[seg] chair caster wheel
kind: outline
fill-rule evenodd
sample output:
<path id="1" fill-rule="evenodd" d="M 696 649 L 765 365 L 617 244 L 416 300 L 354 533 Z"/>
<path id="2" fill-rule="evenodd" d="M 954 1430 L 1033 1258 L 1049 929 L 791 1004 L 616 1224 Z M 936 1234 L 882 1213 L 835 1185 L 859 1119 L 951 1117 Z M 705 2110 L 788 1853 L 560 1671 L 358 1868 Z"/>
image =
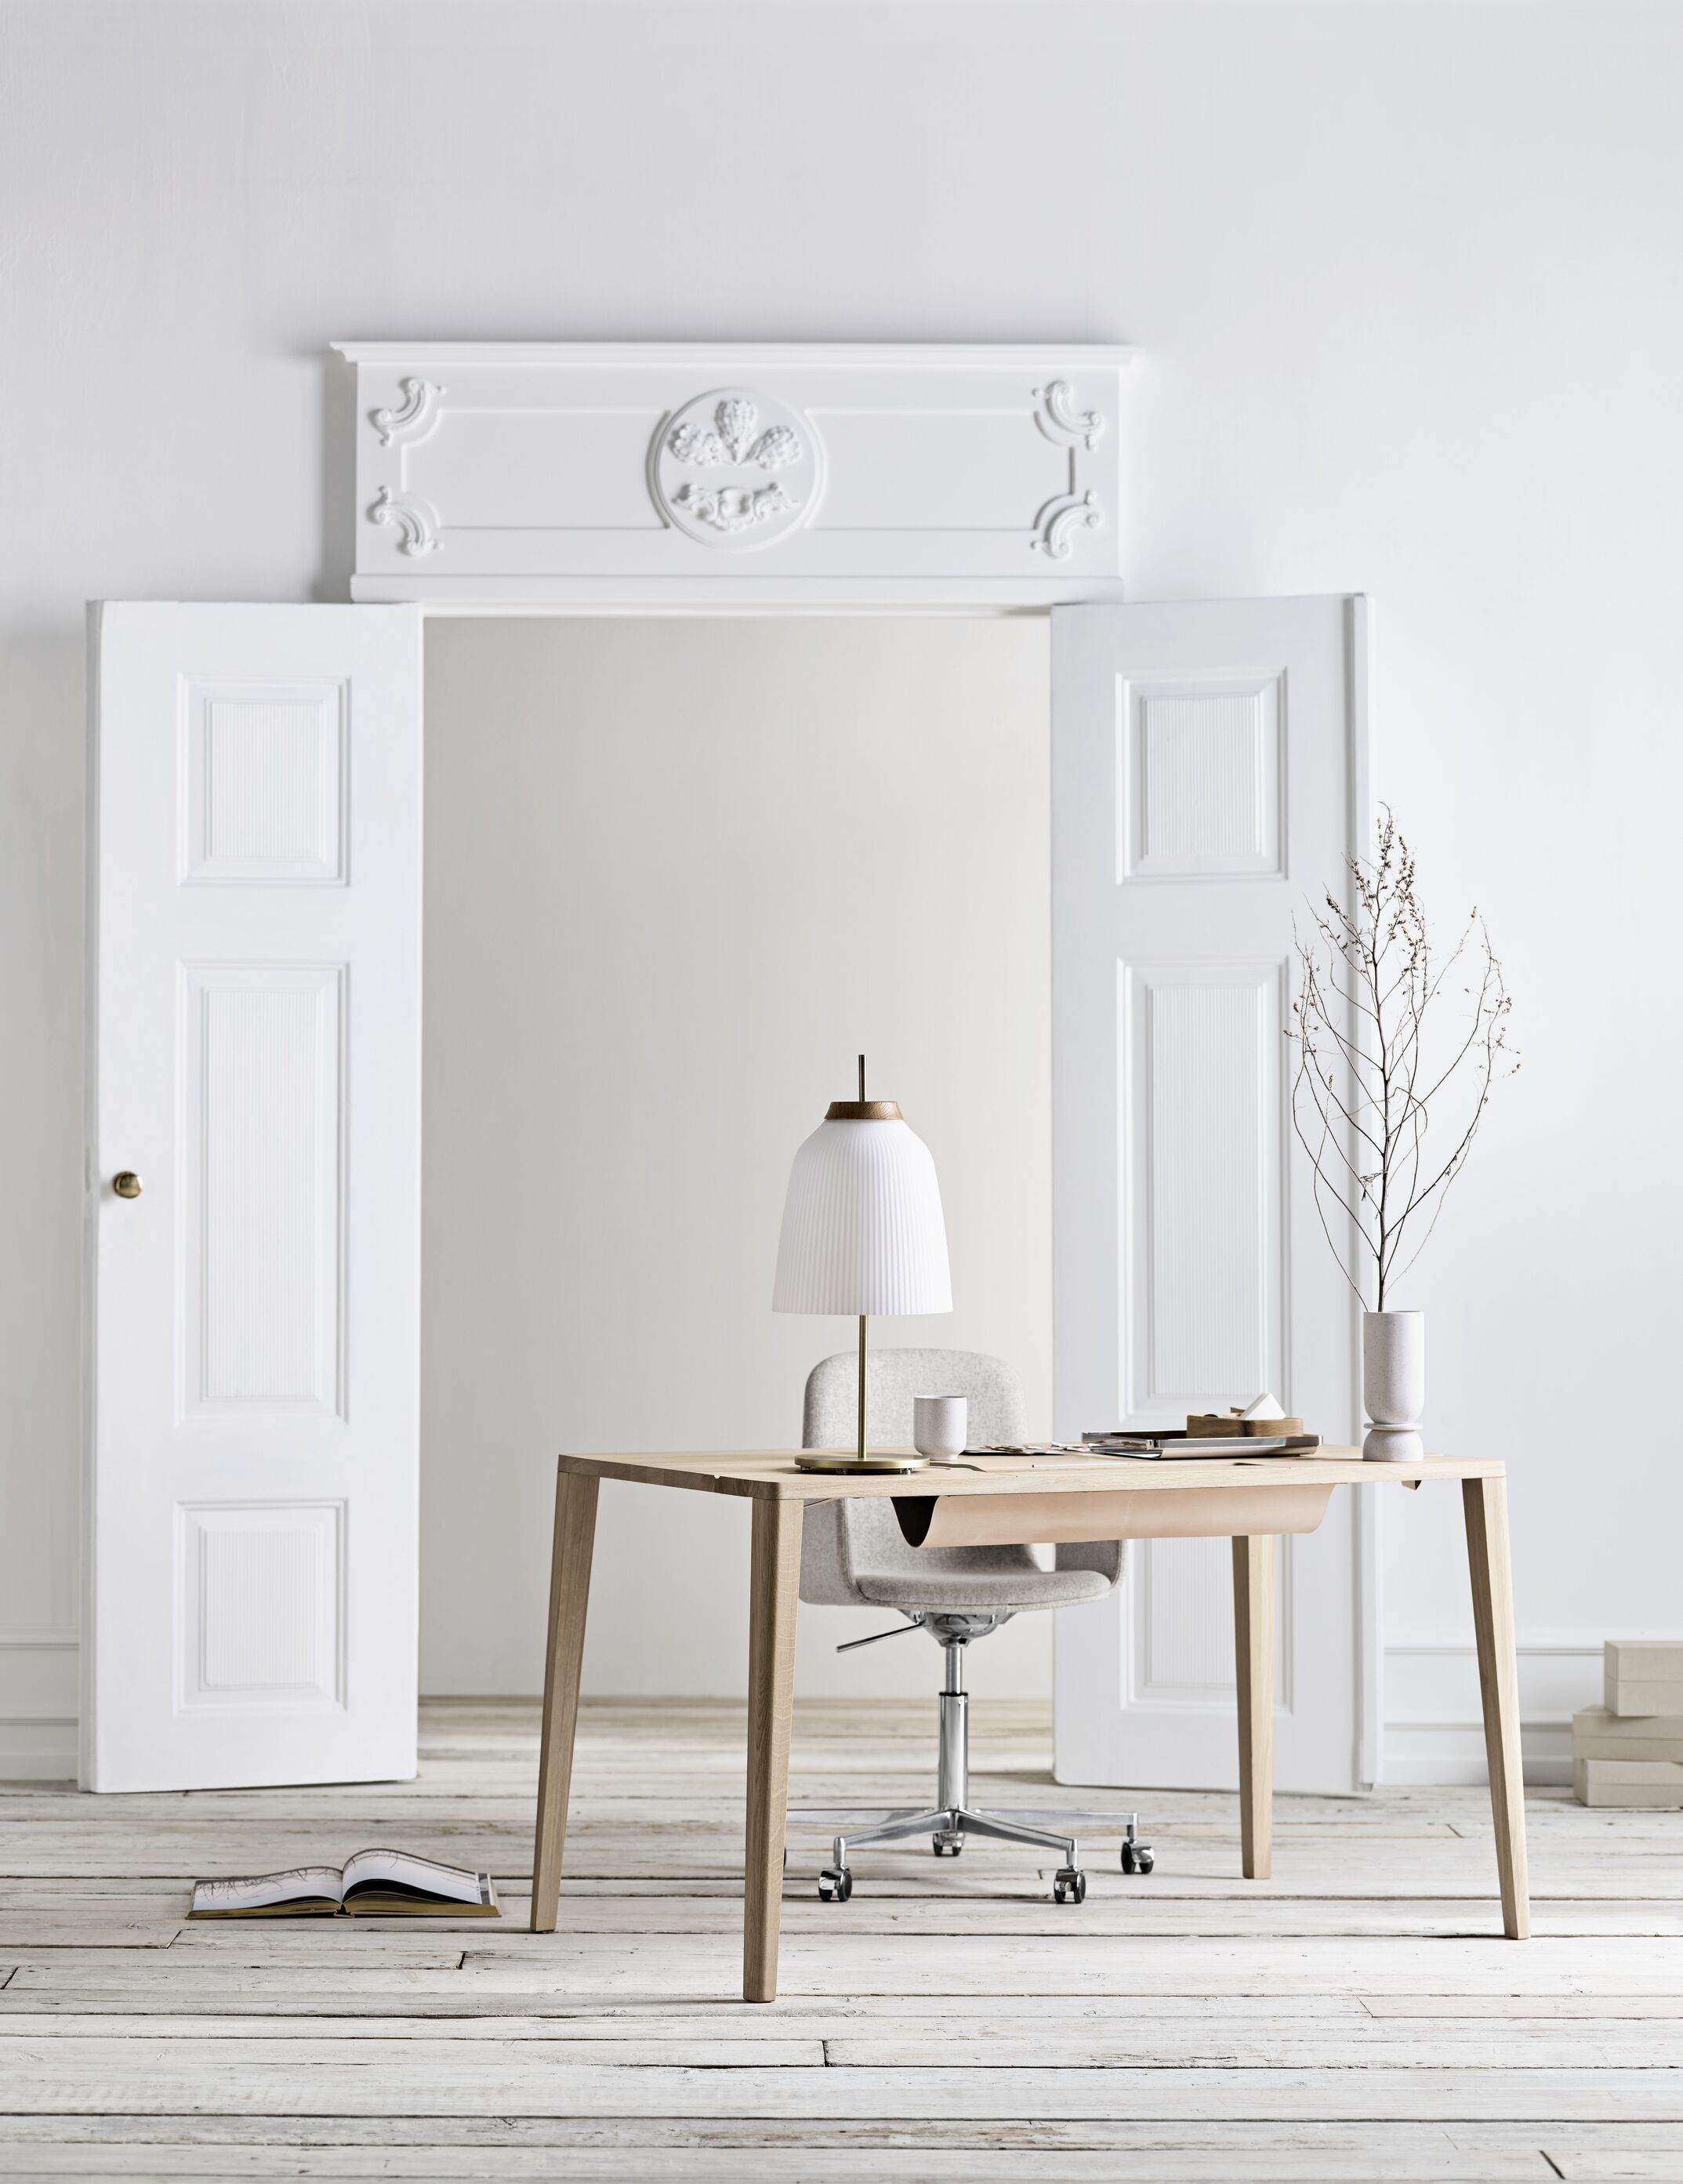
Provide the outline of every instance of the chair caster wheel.
<path id="1" fill-rule="evenodd" d="M 849 1867 L 827 1867 L 821 1871 L 818 1878 L 817 1889 L 820 1900 L 827 1902 L 846 1902 L 850 1898 L 853 1886 L 851 1870 Z"/>
<path id="2" fill-rule="evenodd" d="M 1154 1852 L 1150 1845 L 1125 1841 L 1122 1847 L 1120 1856 L 1121 1870 L 1125 1874 L 1149 1875 L 1154 1869 Z"/>
<path id="3" fill-rule="evenodd" d="M 1067 1867 L 1058 1870 L 1054 1877 L 1053 1900 L 1058 1903 L 1080 1903 L 1084 1902 L 1086 1892 L 1085 1872 L 1077 1869 Z"/>
<path id="4" fill-rule="evenodd" d="M 937 1834 L 931 1836 L 931 1846 L 933 1854 L 938 1857 L 956 1857 L 962 1853 L 964 1841 L 962 1835 L 945 1835 Z"/>

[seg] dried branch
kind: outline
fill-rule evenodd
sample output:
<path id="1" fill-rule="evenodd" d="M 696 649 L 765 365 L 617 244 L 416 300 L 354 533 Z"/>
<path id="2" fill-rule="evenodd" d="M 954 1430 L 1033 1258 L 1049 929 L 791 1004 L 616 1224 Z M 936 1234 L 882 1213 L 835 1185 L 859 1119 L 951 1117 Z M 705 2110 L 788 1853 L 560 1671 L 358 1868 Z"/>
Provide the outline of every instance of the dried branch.
<path id="1" fill-rule="evenodd" d="M 1433 1234 L 1450 1188 L 1464 1167 L 1497 1081 L 1519 1067 L 1507 1037 L 1511 1000 L 1484 921 L 1476 909 L 1448 954 L 1436 955 L 1417 889 L 1414 856 L 1385 807 L 1374 861 L 1350 858 L 1351 907 L 1328 892 L 1321 905 L 1309 905 L 1309 933 L 1296 936 L 1301 978 L 1288 1034 L 1299 1049 L 1291 1096 L 1293 1128 L 1312 1165 L 1315 1208 L 1336 1263 L 1356 1294 L 1381 1311 Z M 1458 1024 L 1446 1019 L 1446 986 L 1462 966 L 1468 1012 Z M 1446 1156 L 1428 1156 L 1430 1126 L 1451 1115 Z M 1348 1243 L 1338 1241 L 1341 1215 Z"/>

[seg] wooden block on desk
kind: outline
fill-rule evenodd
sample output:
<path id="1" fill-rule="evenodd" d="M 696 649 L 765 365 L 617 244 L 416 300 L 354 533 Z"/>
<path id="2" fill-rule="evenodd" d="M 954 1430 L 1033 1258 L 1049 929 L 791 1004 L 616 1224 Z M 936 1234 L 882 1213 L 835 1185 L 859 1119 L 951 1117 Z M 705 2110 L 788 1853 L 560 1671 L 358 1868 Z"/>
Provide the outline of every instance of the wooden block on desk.
<path id="1" fill-rule="evenodd" d="M 1254 1437 L 1301 1436 L 1305 1430 L 1302 1418 L 1287 1415 L 1246 1420 L 1231 1414 L 1193 1413 L 1187 1416 L 1186 1429 L 1189 1439 L 1229 1438 L 1240 1440 Z"/>
<path id="2" fill-rule="evenodd" d="M 1683 1762 L 1683 1714 L 1636 1717 L 1617 1715 L 1602 1707 L 1585 1708 L 1574 1713 L 1572 1722 L 1573 1758 L 1616 1760 L 1619 1759 Z"/>
<path id="3" fill-rule="evenodd" d="M 1591 1807 L 1683 1809 L 1683 1763 L 1653 1761 L 1614 1761 L 1578 1758 L 1574 1761 L 1574 1791 L 1580 1802 Z"/>

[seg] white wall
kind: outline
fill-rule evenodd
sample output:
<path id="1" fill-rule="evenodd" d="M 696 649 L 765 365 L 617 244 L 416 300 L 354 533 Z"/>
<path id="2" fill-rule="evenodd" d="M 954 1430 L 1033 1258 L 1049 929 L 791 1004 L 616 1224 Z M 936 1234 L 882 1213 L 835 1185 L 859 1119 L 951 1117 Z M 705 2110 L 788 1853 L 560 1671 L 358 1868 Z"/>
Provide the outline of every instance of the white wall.
<path id="1" fill-rule="evenodd" d="M 1682 504 L 1683 11 L 1640 5 L 1059 4 L 563 4 L 563 0 L 81 0 L 71 5 L 0 8 L 0 264 L 6 267 L 0 653 L 0 1138 L 11 1155 L 1 1258 L 0 1738 L 16 1768 L 67 1752 L 75 1612 L 82 814 L 81 602 L 87 595 L 281 598 L 343 594 L 348 511 L 324 344 L 342 337 L 1128 338 L 1147 353 L 1129 390 L 1127 568 L 1137 598 L 1368 588 L 1378 603 L 1375 785 L 1412 826 L 1435 900 L 1485 907 L 1506 955 L 1527 1061 L 1435 1244 L 1413 1300 L 1431 1312 L 1434 1437 L 1511 1459 L 1519 1618 L 1535 1716 L 1551 1720 L 1594 1688 L 1590 1647 L 1608 1632 L 1677 1627 L 1682 1486 L 1664 1359 L 1679 1307 L 1672 866 L 1682 748 L 1673 640 Z M 1427 1493 L 1388 1513 L 1386 1620 L 1394 1659 L 1395 1747 L 1443 1765 L 1474 1709 L 1452 1509 Z"/>
<path id="2" fill-rule="evenodd" d="M 853 1323 L 770 1312 L 777 1234 L 792 1155 L 834 1097 L 851 1096 L 856 1050 L 936 1156 L 956 1278 L 952 1314 L 875 1323 L 873 1340 L 985 1350 L 1017 1363 L 1035 1429 L 1050 1424 L 1048 633 L 1043 621 L 687 620 L 433 623 L 428 640 L 421 1684 L 430 1692 L 504 1693 L 540 1690 L 556 1450 L 794 1446 L 809 1366 L 854 1340 Z M 585 1669 L 587 1691 L 712 1694 L 742 1689 L 745 1673 L 748 1504 L 613 1484 L 603 1489 Z M 873 1628 L 854 1611 L 810 1609 L 800 1619 L 801 1689 L 933 1692 L 939 1662 L 923 1640 L 836 1659 L 834 1642 Z M 1045 1693 L 1050 1657 L 1047 1618 L 1023 1617 L 989 1646 L 974 1671 L 978 1691 Z"/>

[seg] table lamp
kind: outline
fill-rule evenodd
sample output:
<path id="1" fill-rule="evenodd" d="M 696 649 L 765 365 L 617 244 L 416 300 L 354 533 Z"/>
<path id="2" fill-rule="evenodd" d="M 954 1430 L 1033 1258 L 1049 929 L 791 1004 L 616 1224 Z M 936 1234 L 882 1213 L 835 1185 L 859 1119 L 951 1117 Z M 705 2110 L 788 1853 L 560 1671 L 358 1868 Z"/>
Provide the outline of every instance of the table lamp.
<path id="1" fill-rule="evenodd" d="M 906 1123 L 897 1102 L 866 1098 L 866 1060 L 858 1059 L 858 1098 L 831 1102 L 822 1123 L 799 1148 L 792 1168 L 782 1225 L 772 1301 L 774 1312 L 855 1315 L 858 1321 L 858 1429 L 856 1450 L 802 1452 L 796 1462 L 804 1469 L 829 1472 L 901 1472 L 924 1467 L 921 1455 L 867 1451 L 867 1339 L 868 1315 L 947 1312 L 952 1309 L 948 1253 L 938 1180 L 929 1150 Z"/>

